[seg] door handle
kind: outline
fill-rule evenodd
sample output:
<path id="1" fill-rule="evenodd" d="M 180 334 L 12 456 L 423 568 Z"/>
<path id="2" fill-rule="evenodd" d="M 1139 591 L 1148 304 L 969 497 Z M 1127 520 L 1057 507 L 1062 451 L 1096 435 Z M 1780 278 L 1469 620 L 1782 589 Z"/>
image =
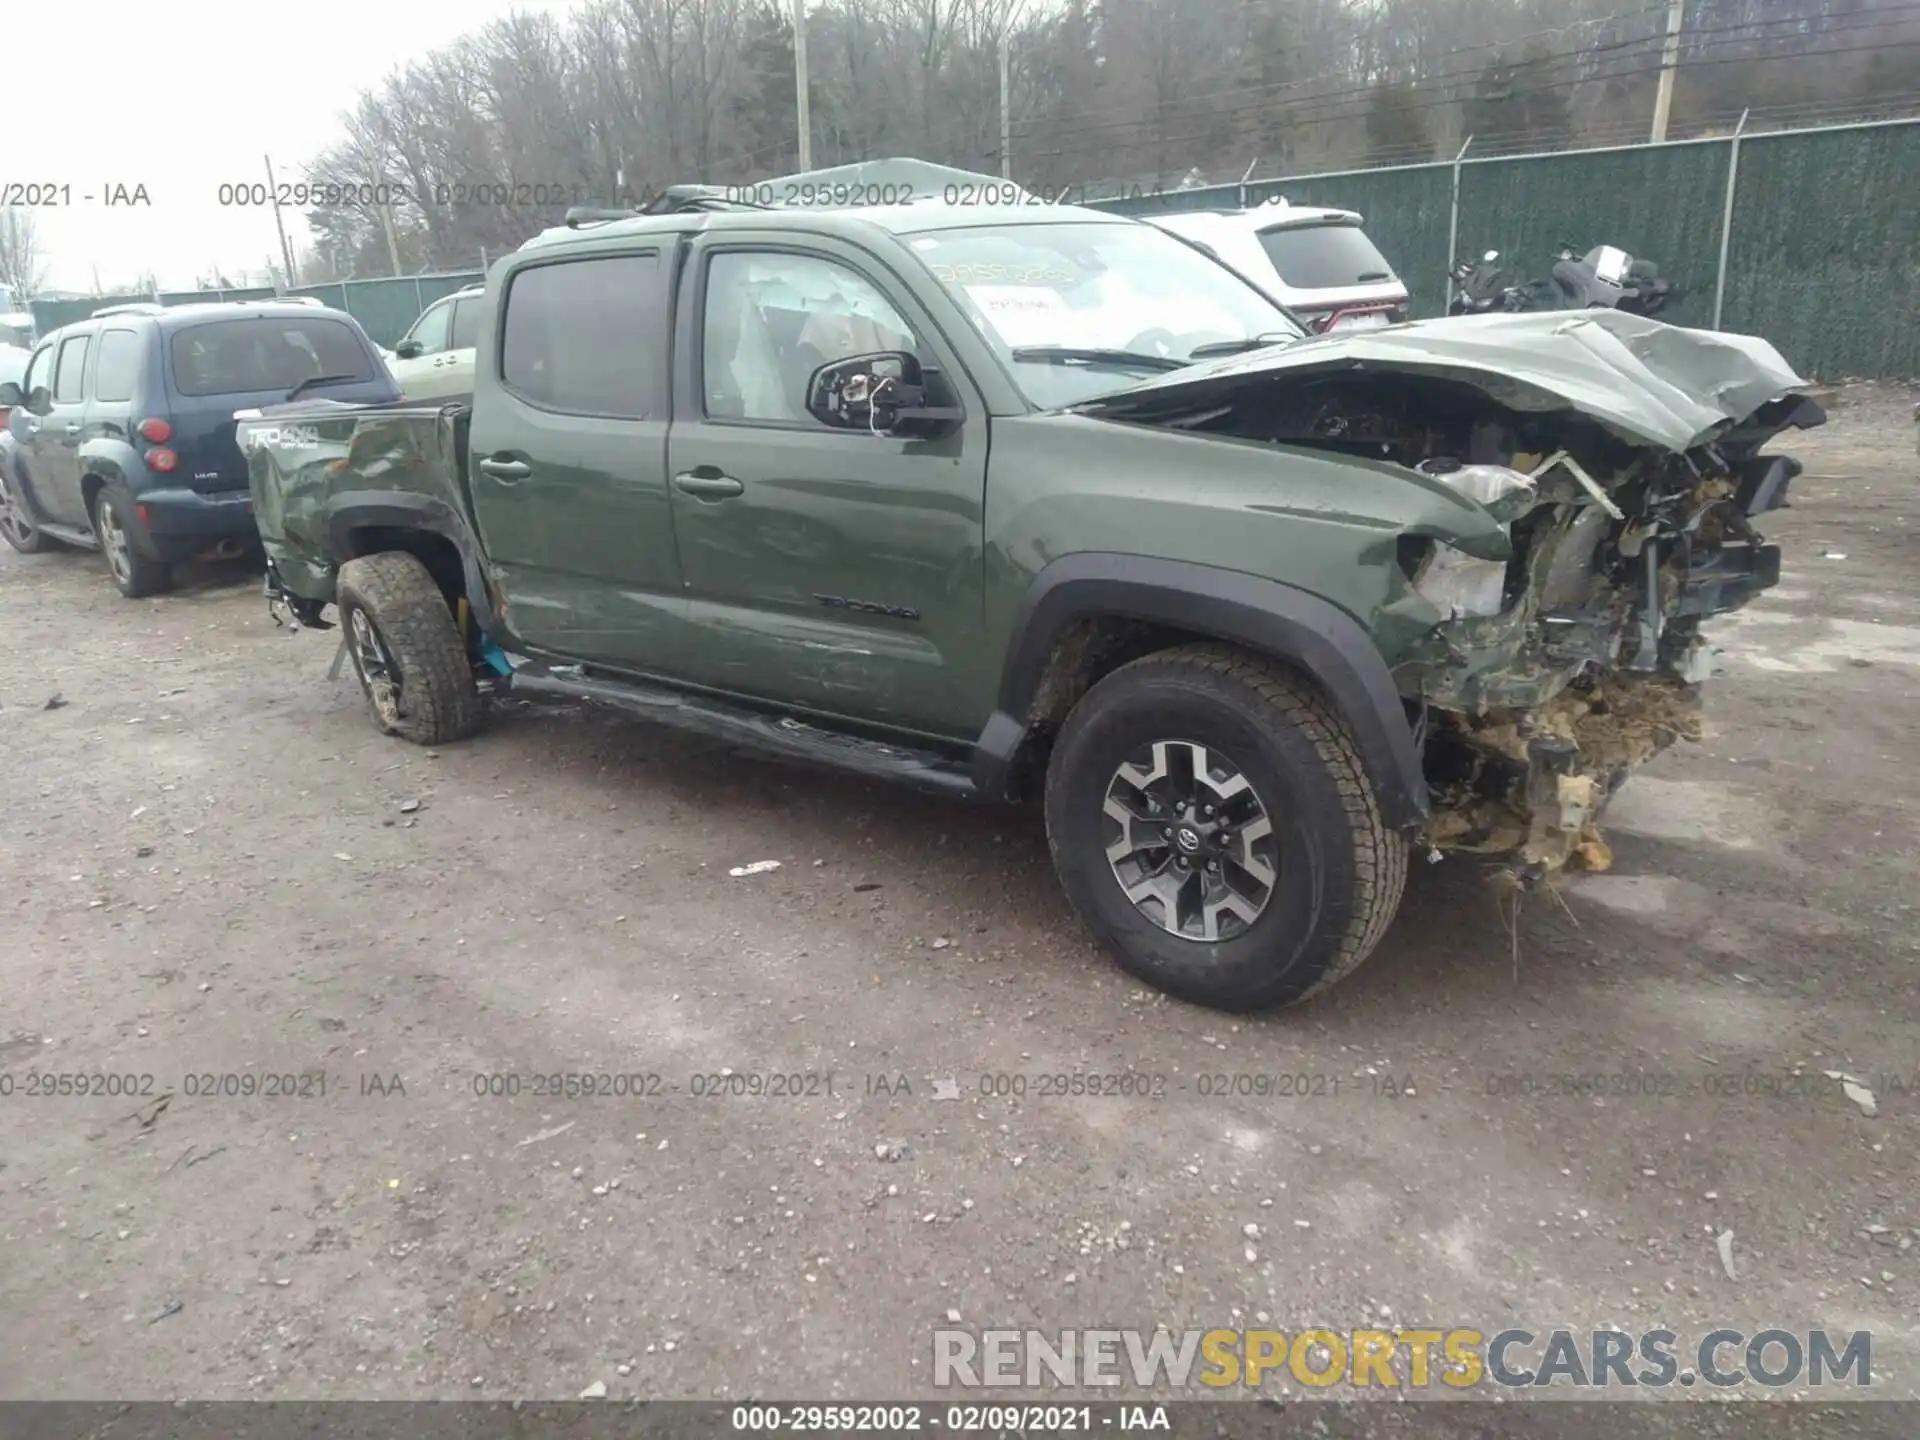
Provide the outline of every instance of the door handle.
<path id="1" fill-rule="evenodd" d="M 717 472 L 692 471 L 679 473 L 674 478 L 674 484 L 681 492 L 705 501 L 714 501 L 742 494 L 745 487 L 741 481 Z"/>
<path id="2" fill-rule="evenodd" d="M 530 466 L 520 461 L 486 456 L 478 461 L 478 468 L 484 473 L 496 479 L 509 482 L 516 482 L 527 478 L 532 474 Z"/>
<path id="3" fill-rule="evenodd" d="M 71 437 L 80 435 L 84 426 L 80 423 L 68 423 L 65 427 L 65 434 Z"/>

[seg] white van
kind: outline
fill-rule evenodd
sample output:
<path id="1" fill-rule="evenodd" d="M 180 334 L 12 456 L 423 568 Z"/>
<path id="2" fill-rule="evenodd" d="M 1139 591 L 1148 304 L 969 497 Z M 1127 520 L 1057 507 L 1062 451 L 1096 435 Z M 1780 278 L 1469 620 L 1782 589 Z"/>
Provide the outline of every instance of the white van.
<path id="1" fill-rule="evenodd" d="M 1293 206 L 1279 197 L 1253 209 L 1153 213 L 1137 217 L 1204 251 L 1285 307 L 1316 332 L 1382 326 L 1408 319 L 1409 291 L 1361 227 L 1362 215 L 1351 211 Z"/>

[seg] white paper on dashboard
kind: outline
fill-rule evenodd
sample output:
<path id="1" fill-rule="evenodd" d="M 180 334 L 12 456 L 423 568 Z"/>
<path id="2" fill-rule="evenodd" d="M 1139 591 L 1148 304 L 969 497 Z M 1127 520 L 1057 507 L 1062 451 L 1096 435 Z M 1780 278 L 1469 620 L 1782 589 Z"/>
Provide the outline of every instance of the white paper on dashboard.
<path id="1" fill-rule="evenodd" d="M 1076 343 L 1067 332 L 1071 312 L 1058 292 L 1042 286 L 980 284 L 965 286 L 966 293 L 1003 342 L 1010 347 L 1032 345 Z"/>

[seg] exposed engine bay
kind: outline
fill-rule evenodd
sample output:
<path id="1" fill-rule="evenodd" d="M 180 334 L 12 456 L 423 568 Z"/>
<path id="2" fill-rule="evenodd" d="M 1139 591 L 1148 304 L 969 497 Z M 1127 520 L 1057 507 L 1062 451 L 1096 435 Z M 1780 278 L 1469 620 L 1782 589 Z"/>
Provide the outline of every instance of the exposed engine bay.
<path id="1" fill-rule="evenodd" d="M 1220 403 L 1157 418 L 1182 429 L 1341 452 L 1408 468 L 1470 496 L 1507 527 L 1513 548 L 1507 560 L 1475 559 L 1431 538 L 1400 539 L 1401 594 L 1380 615 L 1419 631 L 1393 672 L 1420 740 L 1433 805 L 1426 840 L 1434 850 L 1511 857 L 1523 880 L 1566 868 L 1605 869 L 1612 859 L 1597 819 L 1628 773 L 1679 739 L 1700 737 L 1702 684 L 1713 671 L 1713 651 L 1700 634 L 1703 619 L 1738 608 L 1779 579 L 1780 552 L 1755 530 L 1753 519 L 1783 505 L 1798 462 L 1758 451 L 1780 429 L 1822 424 L 1821 408 L 1803 396 L 1785 395 L 1684 453 L 1638 441 L 1576 409 L 1513 409 L 1474 384 L 1439 376 L 1347 371 L 1323 375 L 1249 378 L 1217 395 Z"/>

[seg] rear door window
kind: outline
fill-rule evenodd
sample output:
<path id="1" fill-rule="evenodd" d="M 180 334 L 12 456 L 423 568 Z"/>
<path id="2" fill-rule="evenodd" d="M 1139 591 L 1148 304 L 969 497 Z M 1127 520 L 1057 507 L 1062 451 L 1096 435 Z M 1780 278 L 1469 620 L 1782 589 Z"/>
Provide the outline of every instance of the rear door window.
<path id="1" fill-rule="evenodd" d="M 54 385 L 54 399 L 56 403 L 75 403 L 84 399 L 83 380 L 91 336 L 81 335 L 66 340 L 61 344 Z"/>
<path id="2" fill-rule="evenodd" d="M 509 389 L 536 406 L 564 413 L 622 419 L 647 419 L 660 401 L 660 360 L 666 350 L 658 252 L 559 261 L 527 267 L 513 275 L 506 295 L 500 363 L 502 380 Z"/>
<path id="3" fill-rule="evenodd" d="M 1392 267 L 1357 225 L 1280 226 L 1260 233 L 1260 244 L 1285 285 L 1300 290 L 1344 289 L 1388 282 L 1395 278 Z"/>
<path id="4" fill-rule="evenodd" d="M 138 373 L 141 348 L 139 336 L 129 330 L 107 330 L 101 335 L 99 355 L 96 364 L 94 399 L 101 401 L 128 401 L 132 399 Z"/>
<path id="5" fill-rule="evenodd" d="M 326 317 L 274 317 L 215 321 L 175 331 L 168 345 L 175 389 L 184 396 L 205 396 L 291 390 L 304 381 L 324 376 L 357 381 L 373 380 L 372 355 L 348 325 Z"/>

